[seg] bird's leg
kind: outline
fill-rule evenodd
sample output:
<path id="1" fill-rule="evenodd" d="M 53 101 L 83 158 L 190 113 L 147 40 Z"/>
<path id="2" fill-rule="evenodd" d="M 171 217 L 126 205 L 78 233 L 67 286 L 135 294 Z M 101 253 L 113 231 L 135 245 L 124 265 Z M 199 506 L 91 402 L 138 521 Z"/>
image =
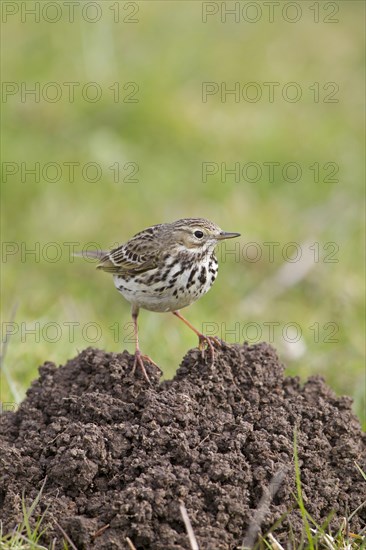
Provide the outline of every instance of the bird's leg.
<path id="1" fill-rule="evenodd" d="M 155 366 L 161 371 L 157 364 L 148 356 L 141 353 L 139 346 L 138 329 L 138 325 L 137 321 L 139 309 L 133 307 L 132 312 L 132 317 L 134 325 L 135 343 L 135 356 L 134 363 L 132 371 L 134 374 L 137 364 L 141 369 L 143 374 L 148 383 L 150 383 L 150 380 L 147 374 L 144 364 L 144 360 L 149 362 Z"/>
<path id="2" fill-rule="evenodd" d="M 200 332 L 186 319 L 181 315 L 179 311 L 173 311 L 172 313 L 181 320 L 198 336 L 199 342 L 199 348 L 201 351 L 203 358 L 204 356 L 205 344 L 207 344 L 207 348 L 210 350 L 211 356 L 211 361 L 212 359 L 211 366 L 214 362 L 215 354 L 214 344 L 221 347 L 221 343 L 219 339 L 215 337 L 207 336 Z"/>

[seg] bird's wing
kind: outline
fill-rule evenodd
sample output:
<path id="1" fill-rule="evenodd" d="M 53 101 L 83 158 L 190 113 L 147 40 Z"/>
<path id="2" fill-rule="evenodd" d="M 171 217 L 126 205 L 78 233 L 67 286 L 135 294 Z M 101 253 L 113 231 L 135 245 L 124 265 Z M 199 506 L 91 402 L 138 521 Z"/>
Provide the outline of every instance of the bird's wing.
<path id="1" fill-rule="evenodd" d="M 97 268 L 107 272 L 116 274 L 131 273 L 141 273 L 158 267 L 158 265 L 161 249 L 160 251 L 159 243 L 154 240 L 141 241 L 141 238 L 137 235 L 125 244 L 118 247 L 107 253 L 101 260 Z"/>

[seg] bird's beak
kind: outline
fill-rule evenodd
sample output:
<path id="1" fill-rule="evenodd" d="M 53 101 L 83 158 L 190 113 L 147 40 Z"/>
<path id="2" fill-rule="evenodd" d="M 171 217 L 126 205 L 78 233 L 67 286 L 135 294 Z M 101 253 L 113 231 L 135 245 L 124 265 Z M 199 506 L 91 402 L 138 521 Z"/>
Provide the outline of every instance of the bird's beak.
<path id="1" fill-rule="evenodd" d="M 222 231 L 216 238 L 217 240 L 221 240 L 233 238 L 241 236 L 240 235 L 240 233 L 230 232 L 226 232 Z"/>

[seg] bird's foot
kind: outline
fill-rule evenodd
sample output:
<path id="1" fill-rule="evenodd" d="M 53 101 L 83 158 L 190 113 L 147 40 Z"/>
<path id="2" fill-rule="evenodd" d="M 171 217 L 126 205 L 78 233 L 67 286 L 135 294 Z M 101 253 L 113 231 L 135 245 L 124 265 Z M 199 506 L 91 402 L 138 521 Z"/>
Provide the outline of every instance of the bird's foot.
<path id="1" fill-rule="evenodd" d="M 141 353 L 140 350 L 136 350 L 135 355 L 134 362 L 132 370 L 132 373 L 134 373 L 138 365 L 141 369 L 144 377 L 147 381 L 150 385 L 151 384 L 150 379 L 147 373 L 144 365 L 144 361 L 148 362 L 153 365 L 161 372 L 162 372 L 159 366 L 148 356 Z"/>
<path id="2" fill-rule="evenodd" d="M 211 361 L 211 366 L 213 366 L 215 357 L 215 347 L 213 346 L 221 347 L 222 345 L 221 341 L 216 337 L 212 336 L 206 336 L 202 334 L 199 334 L 198 339 L 199 337 L 199 346 L 198 346 L 201 351 L 202 358 L 206 357 L 205 356 L 205 351 L 209 350 L 210 351 Z"/>

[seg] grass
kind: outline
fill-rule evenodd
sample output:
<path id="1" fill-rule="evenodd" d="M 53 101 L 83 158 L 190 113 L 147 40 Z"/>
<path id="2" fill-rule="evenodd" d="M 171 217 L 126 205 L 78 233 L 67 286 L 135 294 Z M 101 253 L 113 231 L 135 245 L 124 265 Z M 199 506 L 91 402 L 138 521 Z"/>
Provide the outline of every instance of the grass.
<path id="1" fill-rule="evenodd" d="M 297 441 L 297 432 L 295 428 L 294 437 L 294 457 L 295 473 L 297 496 L 297 502 L 301 515 L 303 521 L 304 529 L 308 542 L 309 550 L 314 550 L 314 547 L 312 533 L 310 525 L 310 518 L 306 510 L 303 499 L 302 492 L 301 475 L 299 461 Z"/>
<path id="2" fill-rule="evenodd" d="M 0 521 L 0 550 L 47 550 L 47 548 L 39 543 L 40 540 L 45 531 L 42 525 L 46 511 L 40 516 L 34 513 L 41 499 L 43 490 L 46 480 L 45 480 L 37 496 L 28 509 L 26 505 L 24 492 L 22 496 L 22 514 L 23 518 L 21 523 L 9 534 L 3 535 L 2 530 L 2 524 Z M 31 527 L 31 520 L 32 516 L 36 516 L 35 523 Z M 54 548 L 53 544 L 50 548 Z"/>

